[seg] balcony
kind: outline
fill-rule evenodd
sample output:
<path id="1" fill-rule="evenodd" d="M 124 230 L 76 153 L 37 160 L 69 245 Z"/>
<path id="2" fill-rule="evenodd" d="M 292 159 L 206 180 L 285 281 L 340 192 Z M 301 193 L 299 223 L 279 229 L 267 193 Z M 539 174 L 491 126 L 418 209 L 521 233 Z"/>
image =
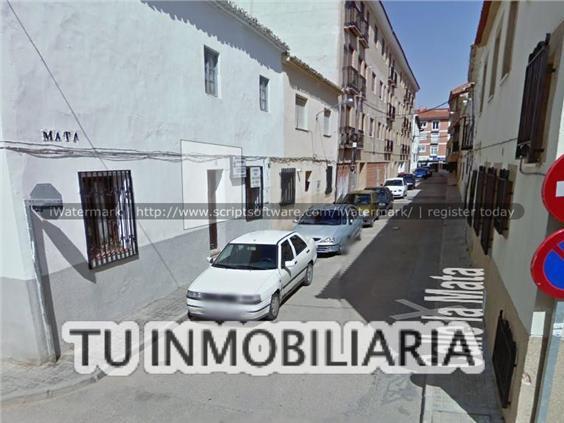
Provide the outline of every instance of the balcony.
<path id="1" fill-rule="evenodd" d="M 397 75 L 398 75 L 393 66 L 390 69 L 388 76 L 388 80 L 389 86 L 395 87 L 396 85 L 397 87 Z"/>
<path id="2" fill-rule="evenodd" d="M 385 141 L 384 148 L 384 152 L 388 153 L 392 153 L 394 148 L 394 144 L 393 140 L 388 139 L 386 140 Z"/>
<path id="3" fill-rule="evenodd" d="M 357 148 L 362 149 L 364 146 L 364 134 L 362 130 L 346 125 L 340 127 L 340 143 L 342 147 L 347 148 Z"/>
<path id="4" fill-rule="evenodd" d="M 366 47 L 368 47 L 368 22 L 364 16 L 364 12 L 359 2 L 351 1 L 347 1 L 345 7 L 345 21 L 344 25 L 345 29 L 349 30 L 353 33 L 359 37 L 359 41 Z"/>
<path id="5" fill-rule="evenodd" d="M 366 89 L 366 82 L 365 78 L 361 76 L 357 70 L 351 66 L 344 67 L 344 84 L 346 89 L 353 92 L 357 94 L 364 94 Z"/>
<path id="6" fill-rule="evenodd" d="M 386 116 L 389 121 L 394 121 L 396 117 L 396 107 L 391 104 L 388 104 L 387 116 Z"/>
<path id="7" fill-rule="evenodd" d="M 463 133 L 461 147 L 462 150 L 471 150 L 473 147 L 473 128 L 472 121 L 467 119 L 464 125 L 463 129 Z"/>

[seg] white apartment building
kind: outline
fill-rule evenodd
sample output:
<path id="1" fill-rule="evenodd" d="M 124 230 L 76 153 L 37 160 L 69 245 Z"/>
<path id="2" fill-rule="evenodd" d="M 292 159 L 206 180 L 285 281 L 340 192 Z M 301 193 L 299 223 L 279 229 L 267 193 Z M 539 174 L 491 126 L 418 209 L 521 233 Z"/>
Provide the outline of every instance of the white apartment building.
<path id="1" fill-rule="evenodd" d="M 529 265 L 536 249 L 543 240 L 563 226 L 548 214 L 541 199 L 541 184 L 549 166 L 564 153 L 564 61 L 563 48 L 564 26 L 564 5 L 560 2 L 484 2 L 475 43 L 472 50 L 468 81 L 476 84 L 472 91 L 473 123 L 473 147 L 464 152 L 460 184 L 461 192 L 469 209 L 479 210 L 487 206 L 503 210 L 510 205 L 521 215 L 514 219 L 470 218 L 467 235 L 472 254 L 477 265 L 486 268 L 485 321 L 489 353 L 492 355 L 505 421 L 530 421 L 541 406 L 539 391 L 543 377 L 552 378 L 550 374 L 544 374 L 546 341 L 550 333 L 555 301 L 539 290 L 532 279 Z M 561 345 L 555 372 L 549 411 L 545 421 L 561 421 L 564 407 L 561 397 L 564 387 L 564 349 Z M 468 159 L 472 166 L 465 170 Z"/>
<path id="2" fill-rule="evenodd" d="M 314 1 L 273 1 L 237 0 L 238 4 L 259 20 L 271 28 L 287 42 L 294 53 L 343 89 L 343 94 L 340 98 L 339 151 L 337 170 L 337 199 L 343 196 L 350 190 L 378 185 L 385 179 L 409 168 L 412 123 L 414 99 L 419 87 L 398 39 L 391 25 L 383 5 L 380 1 L 344 1 L 334 0 L 321 3 Z"/>
<path id="3" fill-rule="evenodd" d="M 419 145 L 420 137 L 420 122 L 418 116 L 414 116 L 412 119 L 411 134 L 412 140 L 411 145 L 411 149 L 410 153 L 411 153 L 409 172 L 413 173 L 418 166 L 420 143 Z"/>
<path id="4" fill-rule="evenodd" d="M 205 258 L 238 234 L 272 225 L 265 219 L 247 221 L 229 216 L 191 218 L 175 213 L 184 205 L 205 211 L 224 204 L 255 209 L 272 196 L 269 166 L 272 158 L 284 156 L 284 100 L 285 80 L 281 57 L 288 46 L 249 16 L 225 2 L 1 2 L 2 23 L 2 95 L 0 107 L 1 215 L 1 262 L 2 358 L 35 363 L 57 358 L 66 348 L 60 339 L 61 324 L 70 320 L 115 320 L 131 315 L 132 311 L 191 282 L 207 264 Z M 105 213 L 52 219 L 45 217 L 64 203 L 64 210 L 89 209 Z"/>

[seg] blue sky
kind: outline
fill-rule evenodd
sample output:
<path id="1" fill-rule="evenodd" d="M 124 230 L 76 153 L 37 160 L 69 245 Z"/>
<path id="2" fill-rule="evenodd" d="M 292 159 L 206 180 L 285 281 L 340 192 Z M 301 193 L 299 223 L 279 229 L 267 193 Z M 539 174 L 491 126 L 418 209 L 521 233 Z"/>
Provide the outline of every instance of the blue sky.
<path id="1" fill-rule="evenodd" d="M 417 107 L 433 107 L 447 100 L 450 90 L 460 84 L 466 82 L 470 47 L 475 38 L 482 2 L 478 1 L 394 1 L 389 0 L 383 2 L 391 22 L 421 88 L 416 97 Z"/>

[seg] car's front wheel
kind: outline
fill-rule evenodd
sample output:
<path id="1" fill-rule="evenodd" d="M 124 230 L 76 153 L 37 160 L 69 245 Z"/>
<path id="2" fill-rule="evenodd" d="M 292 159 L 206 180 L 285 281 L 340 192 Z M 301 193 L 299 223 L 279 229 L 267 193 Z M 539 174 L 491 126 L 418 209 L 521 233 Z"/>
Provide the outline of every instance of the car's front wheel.
<path id="1" fill-rule="evenodd" d="M 279 312 L 280 304 L 280 297 L 278 292 L 272 296 L 267 317 L 268 320 L 275 320 L 277 317 Z"/>
<path id="2" fill-rule="evenodd" d="M 313 264 L 311 263 L 309 263 L 306 270 L 306 274 L 303 283 L 303 285 L 307 286 L 311 285 L 311 284 L 313 280 Z"/>

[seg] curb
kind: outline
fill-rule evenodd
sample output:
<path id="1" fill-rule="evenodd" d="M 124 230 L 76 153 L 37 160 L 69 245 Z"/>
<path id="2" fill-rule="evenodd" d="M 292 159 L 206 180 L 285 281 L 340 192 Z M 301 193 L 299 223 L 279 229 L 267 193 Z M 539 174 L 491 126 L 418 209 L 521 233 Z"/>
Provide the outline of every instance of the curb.
<path id="1" fill-rule="evenodd" d="M 27 403 L 46 399 L 50 399 L 70 392 L 96 382 L 108 375 L 105 372 L 99 368 L 92 374 L 70 382 L 57 384 L 48 388 L 26 391 L 28 392 L 9 394 L 0 398 L 0 405 L 3 407 Z M 180 323 L 188 318 L 183 312 L 180 316 L 173 319 L 176 323 Z M 151 345 L 151 343 L 141 342 L 140 343 L 137 353 L 141 353 L 147 345 Z"/>

